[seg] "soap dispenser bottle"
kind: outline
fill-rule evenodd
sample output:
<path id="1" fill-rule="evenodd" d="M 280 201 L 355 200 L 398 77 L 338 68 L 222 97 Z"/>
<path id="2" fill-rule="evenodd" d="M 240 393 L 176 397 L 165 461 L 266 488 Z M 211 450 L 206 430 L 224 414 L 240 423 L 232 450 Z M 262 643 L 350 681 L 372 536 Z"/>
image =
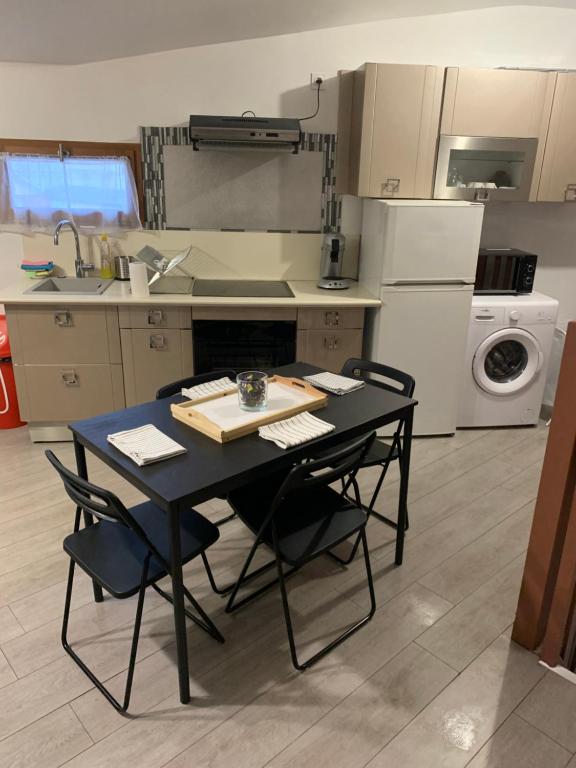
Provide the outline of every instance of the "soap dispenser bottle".
<path id="1" fill-rule="evenodd" d="M 110 245 L 107 234 L 103 233 L 100 238 L 100 247 L 101 261 L 100 276 L 104 279 L 110 279 L 114 278 L 114 271 Z"/>

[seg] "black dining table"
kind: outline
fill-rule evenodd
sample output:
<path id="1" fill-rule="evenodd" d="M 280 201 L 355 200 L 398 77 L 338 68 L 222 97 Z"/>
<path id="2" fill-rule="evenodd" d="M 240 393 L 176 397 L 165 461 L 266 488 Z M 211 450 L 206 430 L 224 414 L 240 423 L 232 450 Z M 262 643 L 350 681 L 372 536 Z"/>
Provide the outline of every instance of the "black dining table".
<path id="1" fill-rule="evenodd" d="M 413 413 L 416 400 L 369 385 L 342 396 L 329 395 L 326 407 L 315 413 L 336 427 L 330 434 L 285 451 L 254 433 L 224 444 L 217 442 L 171 416 L 170 404 L 186 400 L 181 395 L 159 400 L 71 423 L 78 474 L 88 480 L 85 450 L 89 451 L 123 477 L 167 513 L 171 544 L 170 559 L 180 698 L 182 703 L 190 702 L 190 694 L 181 556 L 180 517 L 192 506 L 226 494 L 234 489 L 288 467 L 314 454 L 398 420 L 404 419 L 404 447 L 401 458 L 402 468 L 399 496 L 399 515 L 395 559 L 397 565 L 402 564 L 405 522 L 401 517 L 405 514 L 408 489 Z M 152 424 L 186 448 L 186 453 L 141 468 L 107 441 L 108 434 L 138 427 L 146 424 Z M 296 378 L 322 371 L 306 363 L 294 363 L 269 372 Z M 102 600 L 101 588 L 94 584 L 95 600 Z"/>

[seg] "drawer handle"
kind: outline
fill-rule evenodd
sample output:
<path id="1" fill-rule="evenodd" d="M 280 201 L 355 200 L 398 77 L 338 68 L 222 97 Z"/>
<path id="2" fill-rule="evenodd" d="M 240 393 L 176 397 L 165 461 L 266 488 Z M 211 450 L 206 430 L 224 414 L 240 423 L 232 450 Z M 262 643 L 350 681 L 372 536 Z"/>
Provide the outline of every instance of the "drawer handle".
<path id="1" fill-rule="evenodd" d="M 56 326 L 63 327 L 68 327 L 72 326 L 72 318 L 71 313 L 67 310 L 62 311 L 54 312 L 54 322 Z"/>
<path id="2" fill-rule="evenodd" d="M 325 325 L 328 327 L 338 327 L 340 324 L 339 311 L 327 311 L 323 314 L 325 314 Z"/>
<path id="3" fill-rule="evenodd" d="M 79 381 L 78 376 L 75 370 L 66 370 L 61 373 L 63 382 L 65 385 L 70 387 L 75 386 L 79 386 Z"/>
<path id="4" fill-rule="evenodd" d="M 161 325 L 164 319 L 164 315 L 163 310 L 159 309 L 152 309 L 148 311 L 148 324 L 156 326 Z"/>
<path id="5" fill-rule="evenodd" d="M 160 334 L 156 335 L 150 335 L 149 341 L 149 345 L 150 349 L 155 350 L 161 350 L 166 348 L 166 340 L 164 335 Z"/>
<path id="6" fill-rule="evenodd" d="M 337 348 L 337 346 L 336 337 L 326 337 L 325 335 L 324 340 L 324 348 L 330 351 L 331 351 Z"/>
<path id="7" fill-rule="evenodd" d="M 336 337 L 335 335 L 334 340 L 334 347 L 333 345 L 334 350 L 338 350 L 339 346 L 339 337 Z"/>
<path id="8" fill-rule="evenodd" d="M 399 193 L 400 182 L 400 178 L 388 178 L 385 182 L 381 183 L 381 195 L 384 197 L 393 195 Z"/>

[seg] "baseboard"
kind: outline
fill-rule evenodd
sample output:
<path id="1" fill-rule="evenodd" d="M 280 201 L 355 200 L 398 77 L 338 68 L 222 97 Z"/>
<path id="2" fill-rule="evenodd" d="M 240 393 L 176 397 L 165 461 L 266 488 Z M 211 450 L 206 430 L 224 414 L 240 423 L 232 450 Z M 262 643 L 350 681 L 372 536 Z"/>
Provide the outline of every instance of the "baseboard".
<path id="1" fill-rule="evenodd" d="M 28 426 L 29 435 L 32 442 L 70 442 L 73 438 L 72 433 L 66 424 L 60 423 L 29 423 Z"/>

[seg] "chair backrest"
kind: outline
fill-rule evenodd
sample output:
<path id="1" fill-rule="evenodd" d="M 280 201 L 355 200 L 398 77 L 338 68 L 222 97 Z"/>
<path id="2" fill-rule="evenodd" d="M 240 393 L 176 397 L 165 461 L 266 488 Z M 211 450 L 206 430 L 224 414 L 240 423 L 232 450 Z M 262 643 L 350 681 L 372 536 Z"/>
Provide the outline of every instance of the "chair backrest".
<path id="1" fill-rule="evenodd" d="M 99 520 L 123 525 L 132 530 L 153 554 L 157 557 L 164 567 L 167 567 L 167 563 L 150 541 L 145 532 L 121 501 L 115 494 L 80 477 L 63 465 L 51 450 L 46 450 L 45 455 L 61 477 L 67 494 L 77 507 L 76 523 L 73 530 L 78 530 L 79 518 L 79 509 L 95 517 Z"/>
<path id="2" fill-rule="evenodd" d="M 351 483 L 355 483 L 355 476 L 364 458 L 375 438 L 375 433 L 373 432 L 343 446 L 337 446 L 331 451 L 323 454 L 321 458 L 294 466 L 289 473 L 277 493 L 271 507 L 271 511 L 275 510 L 281 501 L 289 494 L 300 489 L 307 489 L 317 486 L 327 486 L 337 481 L 346 478 L 346 488 Z"/>
<path id="3" fill-rule="evenodd" d="M 236 378 L 236 372 L 230 369 L 200 374 L 175 381 L 162 387 L 156 392 L 156 400 L 167 398 L 180 393 L 182 388 L 188 388 L 199 384 L 208 382 L 225 377 L 230 377 L 234 382 Z"/>
<path id="4" fill-rule="evenodd" d="M 359 378 L 369 382 L 373 385 L 391 392 L 399 393 L 408 397 L 413 397 L 415 386 L 415 380 L 411 375 L 387 365 L 362 359 L 352 358 L 346 361 L 341 371 L 342 375 L 354 378 Z"/>

